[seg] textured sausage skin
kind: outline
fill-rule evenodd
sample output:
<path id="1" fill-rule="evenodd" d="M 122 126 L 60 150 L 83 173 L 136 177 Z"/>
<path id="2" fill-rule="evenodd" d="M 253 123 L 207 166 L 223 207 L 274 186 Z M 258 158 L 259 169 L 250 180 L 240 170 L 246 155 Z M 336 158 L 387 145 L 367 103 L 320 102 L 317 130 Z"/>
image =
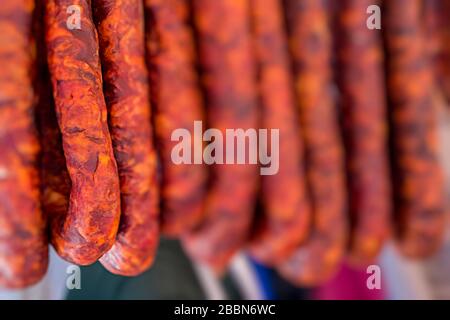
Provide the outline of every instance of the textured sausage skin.
<path id="1" fill-rule="evenodd" d="M 388 151 L 386 93 L 384 84 L 382 39 L 380 31 L 368 29 L 366 25 L 367 16 L 366 11 L 367 7 L 377 3 L 372 0 L 344 0 L 338 2 L 337 23 L 336 34 L 337 38 L 338 68 L 337 75 L 341 98 L 343 117 L 344 140 L 346 148 L 349 198 L 349 207 L 352 226 L 350 245 L 350 262 L 359 265 L 366 265 L 372 262 L 377 256 L 390 233 L 391 211 L 391 198 Z"/>
<path id="2" fill-rule="evenodd" d="M 425 0 L 422 5 L 423 23 L 425 32 L 426 46 L 427 51 L 430 61 L 430 65 L 433 71 L 433 85 L 434 99 L 437 103 L 441 103 L 441 97 L 447 98 L 447 101 L 450 101 L 450 30 L 450 0 Z"/>
<path id="3" fill-rule="evenodd" d="M 33 118 L 33 99 L 32 76 L 30 70 L 35 67 L 32 52 L 34 45 L 31 37 L 32 19 L 34 7 L 34 0 L 12 0 L 2 2 L 0 9 L 0 142 L 1 149 L 0 164 L 0 287 L 19 288 L 33 284 L 42 278 L 47 269 L 48 259 L 48 245 L 45 230 L 45 220 L 40 207 L 39 177 L 37 167 L 37 157 L 39 150 L 39 146 Z"/>
<path id="4" fill-rule="evenodd" d="M 285 0 L 291 50 L 294 61 L 296 90 L 300 111 L 300 122 L 305 144 L 305 160 L 306 176 L 313 213 L 313 222 L 310 236 L 306 243 L 300 246 L 290 258 L 279 266 L 280 273 L 289 280 L 297 284 L 309 286 L 323 282 L 333 275 L 343 256 L 347 242 L 347 235 L 346 204 L 344 168 L 342 143 L 340 138 L 335 107 L 331 90 L 331 67 L 330 63 L 331 43 L 326 6 L 326 1 L 310 0 Z"/>
<path id="5" fill-rule="evenodd" d="M 202 216 L 202 206 L 205 195 L 206 169 L 202 164 L 187 164 L 177 165 L 172 162 L 171 155 L 172 149 L 179 142 L 171 140 L 171 135 L 174 130 L 181 128 L 188 130 L 194 140 L 193 129 L 194 121 L 204 119 L 204 111 L 199 86 L 199 80 L 196 73 L 195 48 L 192 30 L 189 24 L 189 4 L 187 0 L 146 0 L 148 65 L 150 71 L 152 104 L 155 108 L 155 130 L 162 163 L 162 179 L 161 192 L 162 202 L 161 227 L 164 234 L 170 236 L 178 236 L 188 231 L 198 224 Z M 200 135 L 195 142 L 201 149 L 202 143 Z"/>
<path id="6" fill-rule="evenodd" d="M 261 129 L 280 129 L 279 152 L 279 170 L 276 175 L 261 176 L 261 200 L 264 214 L 258 219 L 255 232 L 252 236 L 250 247 L 250 252 L 255 258 L 268 265 L 275 265 L 280 263 L 289 256 L 302 241 L 306 238 L 310 221 L 310 207 L 306 195 L 303 161 L 303 145 L 301 137 L 289 58 L 288 45 L 284 27 L 282 6 L 280 0 L 251 0 L 255 47 L 259 69 L 259 89 L 261 100 L 260 106 L 261 112 Z"/>
<path id="7" fill-rule="evenodd" d="M 72 262 L 82 265 L 91 264 L 111 248 L 115 240 L 120 218 L 120 201 L 119 180 L 107 123 L 107 112 L 102 89 L 101 70 L 99 61 L 97 35 L 93 24 L 90 0 L 48 0 L 46 4 L 46 39 L 48 60 L 58 121 L 62 136 L 64 153 L 71 182 L 69 206 L 66 214 L 51 214 L 51 241 L 59 255 Z M 66 24 L 69 15 L 66 11 L 69 5 L 79 5 L 81 9 L 81 29 L 68 30 Z"/>
<path id="8" fill-rule="evenodd" d="M 36 20 L 35 27 L 36 31 L 38 67 L 36 81 L 37 97 L 38 95 L 36 110 L 41 147 L 40 164 L 41 190 L 41 204 L 45 216 L 60 215 L 65 215 L 68 209 L 71 183 L 67 169 L 62 144 L 62 136 L 58 124 L 56 113 L 47 61 L 44 27 L 41 23 L 44 19 L 45 0 L 38 0 L 36 3 Z"/>
<path id="9" fill-rule="evenodd" d="M 450 0 L 443 0 L 443 10 L 441 10 L 442 19 L 441 20 L 442 39 L 441 40 L 442 51 L 441 55 L 442 67 L 442 77 L 441 79 L 444 92 L 448 102 L 450 103 Z"/>
<path id="10" fill-rule="evenodd" d="M 426 45 L 427 49 L 427 53 L 431 60 L 431 64 L 433 68 L 434 74 L 434 80 L 436 81 L 441 79 L 440 60 L 440 56 L 442 52 L 443 45 L 442 38 L 444 29 L 443 28 L 444 22 L 442 19 L 442 15 L 441 11 L 444 10 L 443 3 L 445 2 L 442 0 L 427 0 L 423 2 L 423 23 L 426 37 L 427 41 Z"/>
<path id="11" fill-rule="evenodd" d="M 130 276 L 137 275 L 148 269 L 154 260 L 159 237 L 159 192 L 156 177 L 156 151 L 153 145 L 150 118 L 150 105 L 148 79 L 145 61 L 144 17 L 143 4 L 140 0 L 95 0 L 93 4 L 93 14 L 99 35 L 100 53 L 103 73 L 105 98 L 108 109 L 109 123 L 115 158 L 118 166 L 121 194 L 121 218 L 116 241 L 113 246 L 99 261 L 112 273 Z"/>
<path id="12" fill-rule="evenodd" d="M 450 0 L 425 0 L 422 5 L 423 23 L 425 34 L 427 54 L 431 60 L 430 62 L 434 72 L 433 77 L 434 84 L 439 93 L 442 92 L 448 100 L 450 97 L 450 26 Z"/>
<path id="13" fill-rule="evenodd" d="M 210 127 L 219 129 L 225 138 L 225 129 L 241 128 L 245 130 L 258 127 L 258 113 L 256 101 L 256 81 L 250 35 L 250 9 L 248 0 L 194 0 L 194 17 L 199 39 L 200 60 L 203 68 L 203 78 L 208 106 L 207 115 Z M 253 214 L 258 174 L 256 165 L 227 164 L 213 166 L 211 185 L 206 200 L 205 219 L 199 227 L 183 239 L 187 251 L 192 257 L 210 265 L 218 272 L 224 269 L 236 251 L 242 247 L 249 236 L 249 229 Z"/>
<path id="14" fill-rule="evenodd" d="M 388 57 L 387 61 L 388 77 L 388 91 L 390 102 L 390 119 L 392 127 L 393 167 L 395 182 L 395 193 L 397 221 L 401 249 L 406 255 L 414 257 L 422 257 L 432 254 L 440 245 L 445 225 L 443 181 L 442 169 L 438 163 L 437 116 L 431 97 L 432 72 L 427 60 L 424 38 L 421 32 L 421 8 L 422 2 L 418 0 L 391 0 L 385 2 L 385 34 Z"/>

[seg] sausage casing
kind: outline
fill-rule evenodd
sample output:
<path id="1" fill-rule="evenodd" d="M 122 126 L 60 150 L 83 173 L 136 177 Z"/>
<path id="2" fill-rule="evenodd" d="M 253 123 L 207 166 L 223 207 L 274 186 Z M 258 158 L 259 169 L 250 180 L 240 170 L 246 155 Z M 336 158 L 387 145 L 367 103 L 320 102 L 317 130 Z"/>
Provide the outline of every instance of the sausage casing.
<path id="1" fill-rule="evenodd" d="M 190 22 L 190 9 L 188 0 L 146 0 L 148 66 L 150 72 L 152 104 L 155 110 L 154 123 L 158 148 L 161 158 L 162 177 L 161 186 L 161 230 L 165 235 L 174 237 L 185 233 L 197 225 L 202 217 L 207 174 L 206 167 L 198 163 L 191 163 L 175 164 L 172 160 L 171 155 L 174 147 L 178 142 L 172 141 L 171 136 L 176 129 L 184 129 L 190 133 L 194 145 L 202 149 L 202 142 L 201 137 L 194 134 L 193 129 L 194 121 L 204 121 L 203 103 L 200 90 L 196 66 L 196 55 L 193 31 Z"/>
<path id="2" fill-rule="evenodd" d="M 432 78 L 432 71 L 430 67 L 421 25 L 421 11 L 423 2 L 419 0 L 391 0 L 384 3 L 385 29 L 384 27 L 387 55 L 387 83 L 390 106 L 389 111 L 392 144 L 396 225 L 400 241 L 400 247 L 405 254 L 412 257 L 424 257 L 436 251 L 442 241 L 445 224 L 445 208 L 442 169 L 438 161 L 437 116 L 436 109 L 432 102 L 431 92 Z"/>
<path id="3" fill-rule="evenodd" d="M 261 117 L 261 128 L 270 130 L 279 129 L 279 155 L 278 172 L 272 175 L 265 175 L 261 177 L 261 200 L 263 213 L 261 217 L 257 218 L 256 229 L 252 237 L 250 245 L 250 251 L 255 258 L 266 264 L 275 265 L 285 260 L 307 236 L 310 222 L 310 208 L 304 183 L 303 148 L 290 64 L 288 46 L 284 25 L 282 5 L 281 0 L 251 0 L 254 37 L 259 72 L 259 86 Z"/>
<path id="4" fill-rule="evenodd" d="M 225 138 L 225 129 L 254 129 L 258 127 L 258 113 L 256 99 L 256 81 L 250 32 L 250 4 L 248 0 L 194 0 L 194 18 L 199 40 L 199 51 L 205 89 L 207 108 L 207 120 L 210 128 L 219 129 Z M 186 250 L 193 258 L 208 264 L 219 272 L 224 269 L 234 254 L 244 245 L 248 238 L 252 219 L 257 188 L 257 166 L 253 164 L 238 164 L 212 165 L 212 178 L 205 206 L 205 217 L 200 226 L 183 239 Z"/>
<path id="5" fill-rule="evenodd" d="M 32 21 L 35 4 L 32 0 L 10 0 L 1 2 L 0 11 L 0 144 L 1 149 L 0 164 L 0 287 L 21 288 L 35 283 L 43 277 L 47 269 L 48 259 L 48 245 L 46 233 L 46 223 L 40 207 L 39 176 L 37 167 L 39 147 L 36 130 L 33 117 L 34 107 L 32 76 L 31 70 L 35 67 L 33 55 Z"/>
<path id="6" fill-rule="evenodd" d="M 93 4 L 93 14 L 99 37 L 100 56 L 102 65 L 105 97 L 108 110 L 109 125 L 115 157 L 118 167 L 121 196 L 121 217 L 118 233 L 114 245 L 99 261 L 112 273 L 130 276 L 137 275 L 148 269 L 153 262 L 159 238 L 159 192 L 156 176 L 157 160 L 156 151 L 153 145 L 150 117 L 150 106 L 148 77 L 145 60 L 144 14 L 143 3 L 139 0 L 96 0 Z"/>
<path id="7" fill-rule="evenodd" d="M 45 35 L 48 61 L 59 127 L 62 134 L 63 148 L 71 184 L 69 206 L 66 214 L 53 214 L 49 217 L 51 225 L 51 242 L 60 256 L 72 262 L 82 265 L 92 264 L 111 248 L 115 240 L 120 218 L 120 202 L 119 179 L 108 128 L 106 107 L 102 89 L 102 80 L 98 49 L 98 38 L 92 18 L 91 2 L 86 0 L 46 0 Z M 69 28 L 67 23 L 69 6 L 79 6 L 80 28 Z"/>
<path id="8" fill-rule="evenodd" d="M 358 265 L 366 265 L 372 262 L 377 256 L 390 233 L 391 225 L 391 184 L 389 166 L 387 129 L 388 125 L 386 100 L 382 37 L 380 31 L 368 29 L 366 25 L 367 14 L 366 9 L 377 2 L 370 0 L 344 0 L 338 2 L 336 34 L 337 38 L 338 68 L 337 75 L 339 87 L 341 94 L 341 102 L 348 177 L 347 183 L 349 192 L 349 209 L 352 226 L 350 244 L 350 261 Z"/>
<path id="9" fill-rule="evenodd" d="M 299 246 L 292 256 L 278 267 L 281 274 L 293 283 L 309 286 L 324 282 L 335 273 L 344 254 L 347 242 L 347 227 L 345 183 L 343 149 L 338 123 L 336 108 L 332 91 L 331 54 L 332 50 L 327 1 L 319 0 L 287 0 L 285 4 L 291 49 L 295 71 L 295 83 L 300 111 L 300 120 L 305 149 L 305 162 L 307 185 L 312 208 L 312 225 L 309 237 L 305 243 Z"/>

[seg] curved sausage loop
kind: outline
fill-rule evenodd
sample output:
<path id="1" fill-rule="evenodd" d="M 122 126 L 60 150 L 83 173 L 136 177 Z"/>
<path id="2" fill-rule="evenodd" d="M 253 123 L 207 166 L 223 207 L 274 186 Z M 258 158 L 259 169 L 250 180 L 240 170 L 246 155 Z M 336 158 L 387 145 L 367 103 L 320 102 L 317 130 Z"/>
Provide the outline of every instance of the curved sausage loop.
<path id="1" fill-rule="evenodd" d="M 121 193 L 121 220 L 115 243 L 110 250 L 101 257 L 100 262 L 112 273 L 129 276 L 135 276 L 147 270 L 153 262 L 159 240 L 159 192 L 156 177 L 156 151 L 153 145 L 150 115 L 149 87 L 145 59 L 144 16 L 143 3 L 139 0 L 96 0 L 93 4 L 93 13 L 99 36 L 100 52 L 103 73 L 105 98 L 108 110 L 109 124 L 114 152 L 118 167 Z"/>
<path id="2" fill-rule="evenodd" d="M 119 179 L 107 122 L 107 112 L 103 93 L 97 34 L 92 20 L 91 1 L 85 0 L 47 0 L 45 4 L 45 34 L 49 67 L 59 127 L 62 134 L 62 143 L 71 185 L 67 213 L 50 215 L 51 231 L 51 241 L 59 255 L 67 260 L 80 265 L 88 265 L 99 259 L 114 243 L 120 219 L 120 200 Z M 67 11 L 69 6 L 79 6 L 80 29 L 76 23 L 69 28 L 67 20 L 70 15 Z"/>

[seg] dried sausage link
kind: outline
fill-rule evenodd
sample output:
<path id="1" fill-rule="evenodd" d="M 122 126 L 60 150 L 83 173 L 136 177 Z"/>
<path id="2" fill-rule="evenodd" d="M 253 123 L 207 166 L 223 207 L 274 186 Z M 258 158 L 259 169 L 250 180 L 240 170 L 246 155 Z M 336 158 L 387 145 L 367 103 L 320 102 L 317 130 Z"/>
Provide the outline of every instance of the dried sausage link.
<path id="1" fill-rule="evenodd" d="M 441 26 L 441 59 L 442 71 L 441 80 L 444 93 L 447 99 L 447 103 L 450 104 L 450 0 L 443 0 L 443 8 L 441 11 L 441 15 L 442 17 L 440 21 L 441 23 L 440 28 Z"/>
<path id="2" fill-rule="evenodd" d="M 394 192 L 396 217 L 401 249 L 406 255 L 414 257 L 422 257 L 432 254 L 439 246 L 442 240 L 443 230 L 445 226 L 443 180 L 442 169 L 438 161 L 437 118 L 436 110 L 432 103 L 431 92 L 432 72 L 428 62 L 423 31 L 421 27 L 421 10 L 423 2 L 419 0 L 390 0 L 384 2 L 385 30 L 386 49 L 388 54 L 387 63 L 388 76 L 387 81 L 390 104 L 390 119 L 392 127 L 393 169 L 395 184 Z"/>
<path id="3" fill-rule="evenodd" d="M 254 257 L 268 265 L 275 265 L 286 259 L 307 236 L 310 220 L 310 208 L 306 193 L 304 181 L 303 150 L 295 98 L 288 47 L 284 24 L 282 4 L 280 0 L 251 0 L 254 36 L 258 64 L 261 119 L 261 127 L 269 130 L 278 129 L 280 134 L 278 173 L 261 177 L 261 198 L 263 213 L 256 223 L 256 229 L 251 240 L 250 251 Z"/>
<path id="4" fill-rule="evenodd" d="M 38 65 L 37 67 L 36 88 L 38 97 L 36 110 L 41 147 L 40 165 L 41 187 L 41 203 L 43 212 L 46 216 L 61 215 L 65 215 L 68 209 L 71 183 L 67 169 L 62 144 L 62 136 L 58 124 L 53 96 L 51 83 L 47 60 L 44 30 L 41 24 L 45 16 L 45 0 L 37 0 L 37 9 L 35 26 L 36 32 Z"/>
<path id="5" fill-rule="evenodd" d="M 285 0 L 291 50 L 294 61 L 295 75 L 295 82 L 300 111 L 300 122 L 305 145 L 305 160 L 306 176 L 313 213 L 313 220 L 310 236 L 304 244 L 299 246 L 292 256 L 278 267 L 282 275 L 292 282 L 306 286 L 315 285 L 325 281 L 334 274 L 343 256 L 347 242 L 347 228 L 345 184 L 343 153 L 343 148 L 338 125 L 336 110 L 331 89 L 331 55 L 332 49 L 329 22 L 327 11 L 327 1 L 319 0 Z"/>
<path id="6" fill-rule="evenodd" d="M 92 19 L 91 2 L 87 0 L 46 0 L 45 32 L 48 60 L 59 127 L 61 131 L 65 158 L 71 182 L 69 205 L 66 214 L 50 214 L 52 243 L 59 255 L 72 262 L 82 265 L 92 264 L 111 248 L 115 240 L 120 218 L 120 201 L 119 180 L 107 123 L 107 112 L 102 89 L 102 80 L 98 49 L 98 38 Z M 77 9 L 72 13 L 75 24 L 69 28 L 70 8 L 79 8 L 80 28 L 77 28 Z"/>
<path id="7" fill-rule="evenodd" d="M 32 76 L 31 71 L 35 66 L 35 61 L 33 57 L 34 42 L 32 38 L 32 20 L 35 7 L 34 0 L 6 0 L 0 6 L 0 145 L 1 149 L 0 164 L 0 287 L 21 288 L 35 283 L 43 277 L 47 269 L 48 259 L 48 243 L 45 231 L 46 223 L 40 207 L 39 176 L 37 167 L 39 147 L 33 116 L 34 110 Z"/>
<path id="8" fill-rule="evenodd" d="M 149 268 L 154 259 L 159 238 L 159 192 L 156 177 L 156 151 L 153 145 L 150 117 L 150 106 L 148 76 L 145 61 L 145 44 L 143 3 L 139 0 L 95 0 L 93 4 L 93 14 L 99 37 L 100 55 L 103 73 L 105 99 L 108 109 L 109 125 L 115 157 L 118 167 L 121 196 L 121 218 L 116 240 L 113 246 L 99 261 L 112 273 L 129 276 L 140 274 Z"/>
<path id="9" fill-rule="evenodd" d="M 207 118 L 210 127 L 220 130 L 224 138 L 226 129 L 255 129 L 258 125 L 258 113 L 256 101 L 256 81 L 250 30 L 250 0 L 194 0 L 194 17 L 199 39 L 199 50 L 207 103 Z M 219 272 L 223 270 L 236 252 L 243 247 L 249 236 L 250 226 L 252 220 L 257 187 L 257 166 L 250 164 L 231 164 L 219 165 L 215 164 L 213 168 L 211 184 L 206 200 L 205 219 L 200 226 L 182 240 L 188 252 L 193 258 L 208 264 Z"/>
<path id="10" fill-rule="evenodd" d="M 427 39 L 426 47 L 434 73 L 434 80 L 436 81 L 441 79 L 442 73 L 440 69 L 440 57 L 442 53 L 443 45 L 442 39 L 443 35 L 443 24 L 441 10 L 444 9 L 442 0 L 427 0 L 423 2 L 423 26 L 425 31 L 425 35 Z"/>
<path id="11" fill-rule="evenodd" d="M 191 135 L 194 144 L 201 149 L 202 145 L 201 136 L 194 135 L 193 128 L 194 121 L 204 121 L 204 112 L 196 66 L 196 55 L 193 31 L 189 21 L 190 15 L 190 9 L 188 0 L 146 0 L 148 66 L 150 70 L 152 104 L 155 109 L 154 123 L 158 147 L 160 152 L 162 169 L 161 198 L 161 228 L 163 233 L 168 236 L 179 236 L 188 231 L 198 224 L 202 216 L 202 207 L 205 194 L 205 186 L 207 175 L 206 168 L 200 164 L 175 164 L 170 157 L 174 147 L 178 142 L 172 141 L 171 136 L 176 129 L 186 129 Z"/>
<path id="12" fill-rule="evenodd" d="M 344 0 L 338 2 L 336 34 L 337 38 L 338 68 L 337 74 L 339 87 L 341 94 L 341 104 L 343 116 L 344 141 L 346 148 L 349 200 L 349 208 L 352 225 L 350 248 L 350 261 L 358 265 L 366 265 L 372 262 L 377 256 L 390 233 L 391 209 L 391 190 L 389 170 L 386 97 L 383 67 L 383 51 L 382 40 L 380 31 L 368 29 L 366 25 L 367 14 L 366 10 L 371 4 L 378 4 L 372 0 Z"/>

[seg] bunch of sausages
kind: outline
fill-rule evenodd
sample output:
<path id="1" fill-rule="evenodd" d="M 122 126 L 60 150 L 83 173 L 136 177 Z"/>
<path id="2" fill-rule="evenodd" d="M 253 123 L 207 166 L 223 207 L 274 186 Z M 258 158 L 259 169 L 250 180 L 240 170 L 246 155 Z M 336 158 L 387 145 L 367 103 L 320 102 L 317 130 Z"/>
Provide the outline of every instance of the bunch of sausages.
<path id="1" fill-rule="evenodd" d="M 423 258 L 436 252 L 443 238 L 447 212 L 439 150 L 435 92 L 450 98 L 450 0 L 24 0 L 3 0 L 0 13 L 0 287 L 22 288 L 38 282 L 47 271 L 49 243 L 63 259 L 79 265 L 88 265 L 98 261 L 112 273 L 128 276 L 139 275 L 153 264 L 160 236 L 179 238 L 190 257 L 222 273 L 236 252 L 243 249 L 262 263 L 277 269 L 283 277 L 300 286 L 315 286 L 330 279 L 344 259 L 363 268 L 374 261 L 388 238 L 395 238 L 401 251 L 409 257 Z M 225 133 L 226 129 L 279 129 L 279 171 L 274 175 L 260 175 L 257 164 L 202 164 L 201 159 L 190 164 L 175 164 L 170 157 L 177 142 L 170 137 L 175 130 L 184 129 L 191 133 L 193 150 L 209 148 L 192 130 L 196 120 Z M 381 28 L 370 28 L 368 20 L 375 18 L 380 7 Z"/>

